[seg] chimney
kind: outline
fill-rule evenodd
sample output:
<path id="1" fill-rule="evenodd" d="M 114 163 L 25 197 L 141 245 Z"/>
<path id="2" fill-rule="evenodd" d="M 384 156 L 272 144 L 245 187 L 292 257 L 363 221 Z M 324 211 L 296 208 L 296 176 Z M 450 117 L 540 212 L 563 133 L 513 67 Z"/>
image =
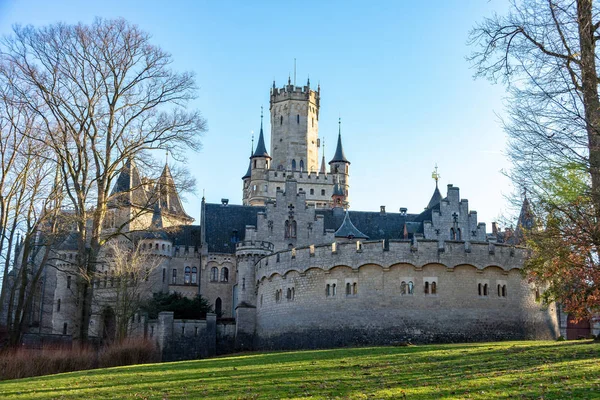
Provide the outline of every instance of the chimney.
<path id="1" fill-rule="evenodd" d="M 499 234 L 498 233 L 498 227 L 497 222 L 492 222 L 492 233 L 495 235 Z"/>
<path id="2" fill-rule="evenodd" d="M 381 205 L 380 208 L 380 214 L 384 215 L 386 213 L 385 209 L 385 205 Z"/>
<path id="3" fill-rule="evenodd" d="M 223 198 L 221 200 L 222 206 L 227 206 L 229 201 L 229 199 Z"/>
<path id="4" fill-rule="evenodd" d="M 400 211 L 401 215 L 405 216 L 407 212 L 407 208 L 405 207 L 401 207 L 399 211 Z"/>

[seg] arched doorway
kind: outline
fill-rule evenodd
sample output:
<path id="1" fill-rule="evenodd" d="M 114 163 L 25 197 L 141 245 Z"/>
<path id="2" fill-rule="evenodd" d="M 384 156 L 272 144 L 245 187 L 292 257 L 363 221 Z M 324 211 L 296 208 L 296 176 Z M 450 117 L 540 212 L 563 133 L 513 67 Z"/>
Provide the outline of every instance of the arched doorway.
<path id="1" fill-rule="evenodd" d="M 589 320 L 580 320 L 577 322 L 575 322 L 575 318 L 569 315 L 567 321 L 567 340 L 573 340 L 585 338 L 589 337 L 591 333 L 591 326 Z"/>
<path id="2" fill-rule="evenodd" d="M 102 339 L 105 341 L 111 342 L 115 340 L 116 326 L 116 319 L 114 311 L 111 307 L 106 307 L 102 312 Z"/>
<path id="3" fill-rule="evenodd" d="M 216 299 L 215 304 L 215 314 L 218 316 L 216 317 L 220 317 L 222 313 L 222 301 L 219 296 L 219 298 Z"/>

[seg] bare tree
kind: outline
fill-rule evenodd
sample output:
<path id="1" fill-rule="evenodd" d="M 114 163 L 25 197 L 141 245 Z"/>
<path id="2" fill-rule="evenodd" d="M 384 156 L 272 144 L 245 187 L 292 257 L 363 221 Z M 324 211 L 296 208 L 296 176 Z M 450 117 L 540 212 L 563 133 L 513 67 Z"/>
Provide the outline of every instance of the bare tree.
<path id="1" fill-rule="evenodd" d="M 95 299 L 100 307 L 108 305 L 115 310 L 116 324 L 116 340 L 121 341 L 127 337 L 129 333 L 130 321 L 148 296 L 155 291 L 152 285 L 151 275 L 153 275 L 161 262 L 161 258 L 149 252 L 144 252 L 128 238 L 123 237 L 118 240 L 113 239 L 104 247 L 105 255 L 106 273 L 110 282 L 106 290 L 96 293 Z M 97 279 L 102 278 L 98 275 Z"/>
<path id="2" fill-rule="evenodd" d="M 150 36 L 125 20 L 97 20 L 91 25 L 73 25 L 57 24 L 42 28 L 16 27 L 12 36 L 4 38 L 1 55 L 17 73 L 12 82 L 22 99 L 37 115 L 47 133 L 38 139 L 52 151 L 60 168 L 67 199 L 77 220 L 79 265 L 82 277 L 78 285 L 81 310 L 77 326 L 77 337 L 85 341 L 88 335 L 92 298 L 91 278 L 95 273 L 99 252 L 105 242 L 122 233 L 119 229 L 110 235 L 103 234 L 102 229 L 109 205 L 115 198 L 111 194 L 111 188 L 120 169 L 131 159 L 151 165 L 151 151 L 158 149 L 169 150 L 177 160 L 183 160 L 185 151 L 200 149 L 199 135 L 205 130 L 205 122 L 198 111 L 186 111 L 186 105 L 195 97 L 196 87 L 193 75 L 189 73 L 178 73 L 171 70 L 172 57 L 160 48 L 151 44 Z"/>
<path id="3" fill-rule="evenodd" d="M 600 39 L 599 7 L 591 0 L 513 0 L 508 15 L 489 17 L 471 31 L 470 40 L 475 49 L 470 58 L 476 70 L 476 75 L 507 84 L 509 92 L 507 103 L 508 118 L 503 123 L 509 138 L 509 156 L 513 164 L 510 174 L 516 187 L 527 190 L 537 213 L 539 222 L 549 236 L 545 237 L 537 231 L 529 236 L 533 248 L 538 250 L 526 265 L 530 270 L 530 279 L 550 286 L 548 299 L 568 304 L 569 311 L 582 316 L 600 307 L 600 301 L 591 301 L 598 286 L 598 257 L 600 246 L 600 102 L 598 95 L 598 77 L 596 41 Z M 589 299 L 575 303 L 567 300 L 577 291 L 591 293 Z M 578 274 L 569 274 L 573 259 L 578 261 L 580 268 Z M 562 251 L 547 252 L 550 241 Z M 564 186 L 565 179 L 573 183 L 572 187 Z M 539 269 L 545 265 L 549 267 L 546 274 Z M 547 221 L 552 221 L 550 230 L 545 227 Z M 563 271 L 554 267 L 550 265 L 563 265 Z"/>

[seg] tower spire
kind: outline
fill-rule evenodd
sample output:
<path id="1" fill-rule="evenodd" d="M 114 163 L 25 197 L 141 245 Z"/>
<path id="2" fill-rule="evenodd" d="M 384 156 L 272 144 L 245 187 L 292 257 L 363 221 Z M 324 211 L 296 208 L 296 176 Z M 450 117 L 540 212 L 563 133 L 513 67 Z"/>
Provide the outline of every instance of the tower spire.
<path id="1" fill-rule="evenodd" d="M 436 183 L 436 189 L 438 186 L 438 181 L 441 176 L 438 172 L 438 167 L 436 162 L 434 171 L 432 173 L 432 177 L 435 181 Z"/>
<path id="2" fill-rule="evenodd" d="M 342 162 L 350 164 L 345 155 L 343 149 L 341 135 L 341 117 L 340 117 L 338 122 L 339 126 L 338 139 L 337 144 L 336 151 L 332 160 L 329 162 L 330 164 L 336 162 Z"/>
<path id="3" fill-rule="evenodd" d="M 256 148 L 256 149 L 251 157 L 251 158 L 256 157 L 266 157 L 271 158 L 267 152 L 264 140 L 263 127 L 263 108 L 261 105 L 261 126 L 258 141 Z"/>
<path id="4" fill-rule="evenodd" d="M 322 156 L 321 165 L 320 169 L 319 174 L 326 174 L 325 159 L 325 140 L 323 137 L 322 144 L 323 149 L 322 152 Z"/>

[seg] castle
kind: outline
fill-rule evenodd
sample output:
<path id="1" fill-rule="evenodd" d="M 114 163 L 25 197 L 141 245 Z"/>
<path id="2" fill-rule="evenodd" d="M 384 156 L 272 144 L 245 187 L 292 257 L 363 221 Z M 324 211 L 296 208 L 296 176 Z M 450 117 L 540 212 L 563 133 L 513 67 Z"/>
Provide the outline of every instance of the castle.
<path id="1" fill-rule="evenodd" d="M 239 349 L 307 348 L 365 344 L 383 344 L 406 340 L 425 342 L 544 338 L 555 338 L 560 334 L 557 307 L 541 305 L 539 289 L 525 281 L 521 273 L 525 249 L 515 246 L 519 231 L 531 223 L 526 201 L 515 234 L 489 233 L 456 187 L 449 184 L 444 196 L 436 184 L 431 199 L 422 212 L 410 215 L 407 210 L 368 212 L 350 210 L 350 161 L 344 152 L 340 127 L 334 155 L 326 165 L 325 153 L 319 161 L 319 137 L 320 87 L 315 90 L 309 85 L 298 87 L 289 83 L 280 89 L 274 83 L 270 95 L 270 152 L 266 147 L 263 125 L 243 179 L 243 205 L 234 205 L 224 198 L 220 204 L 209 204 L 202 198 L 200 224 L 193 225 L 172 185 L 173 179 L 167 164 L 156 187 L 145 188 L 140 173 L 132 161 L 124 167 L 112 193 L 123 192 L 127 200 L 111 210 L 105 229 L 112 229 L 137 206 L 155 197 L 154 211 L 134 222 L 136 230 L 148 228 L 136 236 L 136 246 L 160 259 L 147 282 L 145 295 L 158 291 L 200 294 L 211 302 L 218 317 L 235 320 L 235 346 Z M 70 309 L 74 308 L 69 270 L 66 261 L 76 254 L 75 242 L 67 239 L 57 250 L 65 262 L 62 269 L 49 269 L 43 283 L 44 290 L 33 316 L 41 333 L 71 334 Z M 96 308 L 90 324 L 90 333 L 99 337 L 110 335 L 110 302 Z M 112 290 L 111 270 L 101 270 L 94 285 L 95 297 Z"/>

